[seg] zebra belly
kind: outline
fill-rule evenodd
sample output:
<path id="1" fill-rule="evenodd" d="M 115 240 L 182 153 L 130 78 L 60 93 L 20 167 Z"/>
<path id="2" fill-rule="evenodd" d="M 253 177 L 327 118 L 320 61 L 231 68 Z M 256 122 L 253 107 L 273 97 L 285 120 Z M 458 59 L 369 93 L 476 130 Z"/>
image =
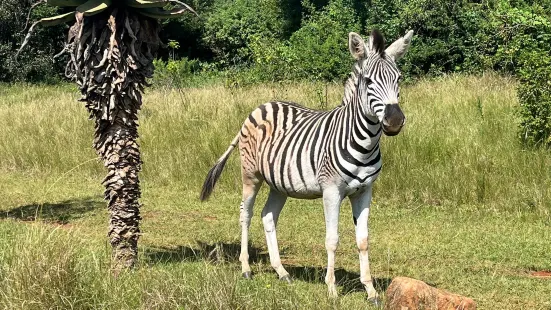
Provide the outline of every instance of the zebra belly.
<path id="1" fill-rule="evenodd" d="M 306 159 L 301 157 L 304 154 L 294 154 L 285 159 L 278 155 L 268 166 L 267 171 L 262 171 L 263 177 L 270 187 L 290 197 L 301 199 L 314 199 L 322 197 L 322 189 L 316 177 L 315 173 L 308 163 Z"/>
<path id="2" fill-rule="evenodd" d="M 280 178 L 280 180 L 275 180 L 271 178 L 270 174 L 264 174 L 264 178 L 271 188 L 276 190 L 281 193 L 289 197 L 301 199 L 314 199 L 322 197 L 323 193 L 320 184 L 315 180 L 306 180 L 303 183 L 299 176 L 295 175 L 291 175 L 291 179 L 287 179 L 282 183 Z M 296 179 L 298 176 L 298 180 Z"/>

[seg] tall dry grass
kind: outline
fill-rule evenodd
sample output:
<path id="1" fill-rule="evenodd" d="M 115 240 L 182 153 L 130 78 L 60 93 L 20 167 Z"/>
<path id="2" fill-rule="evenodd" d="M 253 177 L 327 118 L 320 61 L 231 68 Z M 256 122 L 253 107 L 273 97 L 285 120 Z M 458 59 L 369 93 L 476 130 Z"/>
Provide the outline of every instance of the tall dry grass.
<path id="1" fill-rule="evenodd" d="M 488 73 L 481 76 L 451 76 L 435 80 L 423 80 L 415 84 L 402 87 L 401 104 L 407 118 L 407 125 L 401 134 L 393 138 L 384 137 L 382 143 L 384 171 L 376 184 L 375 199 L 404 205 L 425 204 L 480 204 L 497 208 L 522 209 L 548 211 L 551 194 L 550 176 L 546 169 L 551 163 L 551 158 L 545 150 L 524 149 L 518 142 L 517 131 L 515 81 Z M 160 89 L 147 93 L 141 114 L 140 141 L 145 162 L 142 179 L 155 185 L 172 187 L 184 191 L 197 191 L 212 163 L 223 153 L 250 111 L 260 104 L 270 100 L 291 100 L 316 109 L 325 105 L 325 86 L 309 84 L 272 84 L 235 89 L 230 89 L 219 86 L 183 90 Z M 66 89 L 21 86 L 7 88 L 0 97 L 0 124 L 6 124 L 0 128 L 0 171 L 20 171 L 59 174 L 76 167 L 71 173 L 100 179 L 104 172 L 100 163 L 88 162 L 96 156 L 91 149 L 92 127 L 82 106 L 75 101 L 76 95 Z M 240 188 L 239 163 L 237 151 L 228 164 L 221 183 L 220 192 L 229 191 L 238 192 Z M 342 94 L 342 86 L 331 84 L 327 89 L 328 107 L 339 105 Z"/>

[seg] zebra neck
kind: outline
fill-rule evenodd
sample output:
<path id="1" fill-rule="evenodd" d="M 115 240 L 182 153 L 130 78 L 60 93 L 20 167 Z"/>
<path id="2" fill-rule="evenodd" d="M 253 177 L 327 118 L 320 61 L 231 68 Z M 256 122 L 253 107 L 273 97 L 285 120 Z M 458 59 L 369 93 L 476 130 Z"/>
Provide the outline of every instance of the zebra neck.
<path id="1" fill-rule="evenodd" d="M 382 128 L 376 116 L 372 116 L 366 111 L 366 107 L 362 105 L 359 85 L 361 81 L 361 64 L 356 62 L 348 80 L 346 81 L 341 109 L 342 122 L 346 124 L 344 129 L 346 133 L 346 138 L 341 141 L 341 143 L 346 142 L 340 146 L 344 148 L 347 143 L 346 149 L 353 149 L 358 152 L 358 156 L 364 159 L 369 158 L 378 150 L 378 144 L 381 136 Z"/>
<path id="2" fill-rule="evenodd" d="M 344 93 L 342 102 L 341 106 L 350 107 L 348 106 L 353 106 L 353 109 L 356 109 L 362 112 L 368 119 L 376 120 L 376 116 L 371 116 L 369 112 L 366 105 L 365 106 L 361 104 L 360 83 L 362 82 L 361 75 L 361 64 L 357 62 L 354 65 L 353 70 L 345 83 Z"/>
<path id="3" fill-rule="evenodd" d="M 353 70 L 345 83 L 344 93 L 342 102 L 341 106 L 346 106 L 353 102 L 354 98 L 358 98 L 358 88 L 360 73 L 360 65 L 357 61 L 354 65 Z"/>
<path id="4" fill-rule="evenodd" d="M 346 127 L 348 147 L 354 149 L 365 156 L 359 156 L 362 157 L 371 157 L 372 153 L 376 150 L 382 133 L 382 128 L 377 118 L 366 113 L 359 100 L 353 100 L 350 104 L 346 106 L 344 110 L 347 110 L 345 120 L 348 124 Z"/>

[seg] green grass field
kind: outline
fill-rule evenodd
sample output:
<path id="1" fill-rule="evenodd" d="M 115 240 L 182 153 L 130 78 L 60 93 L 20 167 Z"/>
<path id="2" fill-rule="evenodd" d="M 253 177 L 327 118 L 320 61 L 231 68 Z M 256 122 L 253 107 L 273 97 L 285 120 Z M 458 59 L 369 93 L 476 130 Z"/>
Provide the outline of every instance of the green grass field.
<path id="1" fill-rule="evenodd" d="M 93 126 L 72 87 L 10 86 L 0 86 L 0 306 L 7 309 L 73 308 L 78 309 L 330 309 L 370 308 L 359 280 L 359 265 L 349 202 L 341 210 L 340 243 L 336 262 L 340 297 L 330 301 L 323 278 L 326 259 L 324 221 L 321 201 L 289 200 L 280 218 L 278 236 L 283 263 L 296 281 L 291 286 L 280 282 L 270 266 L 258 211 L 266 199 L 267 187 L 261 191 L 251 229 L 251 254 L 255 279 L 248 282 L 240 278 L 239 248 L 240 232 L 239 224 L 240 180 L 238 154 L 233 154 L 212 199 L 202 204 L 198 201 L 199 188 L 210 166 L 224 151 L 250 111 L 256 106 L 271 99 L 291 100 L 313 107 L 321 107 L 319 92 L 325 86 L 309 84 L 276 84 L 233 89 L 216 86 L 180 90 L 153 89 L 145 97 L 140 130 L 144 164 L 141 179 L 143 188 L 142 231 L 139 268 L 115 278 L 110 274 L 110 247 L 106 238 L 107 216 L 100 183 L 105 173 L 91 148 Z M 525 149 L 518 143 L 516 109 L 515 81 L 490 73 L 480 76 L 455 76 L 423 81 L 402 87 L 401 106 L 409 121 L 399 137 L 384 137 L 382 146 L 384 169 L 375 186 L 370 225 L 370 266 L 380 292 L 385 289 L 394 276 L 408 276 L 475 299 L 481 309 L 551 309 L 551 279 L 531 277 L 531 271 L 551 270 L 551 154 L 546 150 Z M 343 87 L 331 84 L 328 89 L 329 107 L 339 104 Z"/>

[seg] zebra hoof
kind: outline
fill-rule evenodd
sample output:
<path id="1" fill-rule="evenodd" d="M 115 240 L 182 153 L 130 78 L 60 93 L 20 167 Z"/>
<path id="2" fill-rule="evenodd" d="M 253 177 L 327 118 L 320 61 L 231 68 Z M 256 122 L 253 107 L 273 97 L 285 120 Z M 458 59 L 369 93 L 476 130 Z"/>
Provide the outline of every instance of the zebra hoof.
<path id="1" fill-rule="evenodd" d="M 291 277 L 289 276 L 291 275 L 286 275 L 280 278 L 281 281 L 285 281 L 289 284 L 293 284 L 291 283 L 293 282 Z"/>
<path id="2" fill-rule="evenodd" d="M 380 297 L 375 297 L 371 298 L 368 298 L 368 301 L 373 305 L 376 307 L 382 307 L 382 301 Z"/>
<path id="3" fill-rule="evenodd" d="M 252 280 L 252 273 L 251 271 L 247 271 L 247 272 L 242 273 L 243 278 L 248 280 Z"/>

